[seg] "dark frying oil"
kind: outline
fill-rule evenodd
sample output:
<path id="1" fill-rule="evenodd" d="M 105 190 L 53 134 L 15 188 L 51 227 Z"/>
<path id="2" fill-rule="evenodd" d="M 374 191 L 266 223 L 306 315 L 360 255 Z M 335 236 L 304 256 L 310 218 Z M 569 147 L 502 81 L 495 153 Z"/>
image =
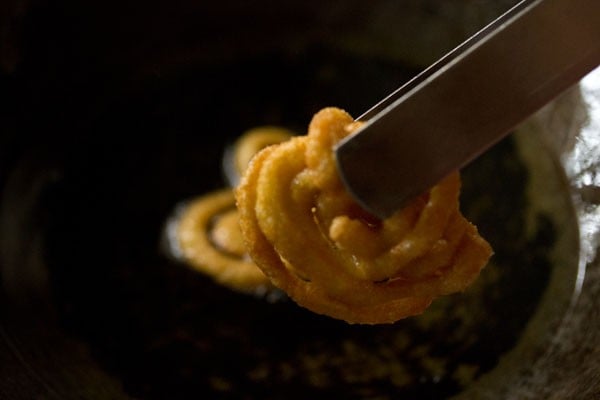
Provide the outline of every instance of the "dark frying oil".
<path id="1" fill-rule="evenodd" d="M 286 300 L 274 303 L 233 292 L 165 257 L 158 248 L 163 224 L 177 202 L 224 185 L 220 169 L 223 147 L 246 129 L 265 124 L 283 125 L 303 134 L 313 113 L 325 106 L 339 106 L 357 116 L 415 72 L 380 60 L 367 60 L 323 48 L 309 48 L 293 52 L 261 54 L 232 63 L 199 68 L 182 76 L 157 78 L 143 83 L 138 90 L 99 106 L 99 111 L 83 126 L 72 150 L 64 150 L 60 181 L 51 193 L 46 248 L 55 295 L 65 328 L 88 344 L 92 354 L 111 375 L 122 381 L 126 393 L 141 399 L 233 398 L 255 399 L 360 398 L 442 398 L 455 394 L 497 364 L 500 357 L 514 346 L 547 284 L 551 268 L 545 256 L 554 239 L 552 222 L 541 216 L 537 232 L 526 234 L 524 227 L 526 171 L 517 156 L 512 141 L 506 140 L 465 171 L 462 205 L 466 215 L 474 220 L 496 251 L 492 261 L 476 284 L 465 293 L 438 300 L 425 315 L 385 326 L 354 326 L 312 313 Z"/>

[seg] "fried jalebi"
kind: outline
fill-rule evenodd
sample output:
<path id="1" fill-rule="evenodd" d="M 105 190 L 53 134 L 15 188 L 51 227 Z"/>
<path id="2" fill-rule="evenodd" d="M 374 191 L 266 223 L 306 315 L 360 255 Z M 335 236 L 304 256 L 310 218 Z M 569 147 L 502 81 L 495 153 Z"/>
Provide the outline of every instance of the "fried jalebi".
<path id="1" fill-rule="evenodd" d="M 219 283 L 236 290 L 246 292 L 253 292 L 271 286 L 270 282 L 246 254 L 241 236 L 233 193 L 229 188 L 206 195 L 193 200 L 185 207 L 179 218 L 176 230 L 179 250 L 184 261 L 196 270 L 210 276 Z"/>
<path id="2" fill-rule="evenodd" d="M 315 115 L 309 126 L 308 135 L 294 138 L 261 151 L 251 161 L 236 192 L 241 228 L 248 252 L 269 279 L 299 304 L 313 311 L 353 323 L 388 323 L 423 312 L 436 297 L 463 290 L 473 282 L 491 255 L 491 248 L 459 211 L 460 178 L 457 172 L 451 174 L 430 190 L 385 220 L 379 220 L 360 208 L 345 190 L 336 170 L 332 148 L 334 144 L 361 126 L 340 109 L 326 108 Z"/>
<path id="3" fill-rule="evenodd" d="M 196 270 L 210 276 L 220 284 L 239 291 L 253 293 L 264 293 L 266 289 L 272 288 L 272 284 L 246 253 L 240 229 L 238 212 L 235 206 L 235 199 L 232 189 L 222 189 L 197 198 L 187 203 L 177 217 L 175 235 L 177 252 L 184 261 Z M 267 146 L 289 139 L 292 133 L 282 128 L 270 127 L 259 127 L 248 131 L 237 140 L 233 148 L 232 159 L 236 173 L 242 173 L 255 153 Z"/>
<path id="4" fill-rule="evenodd" d="M 235 141 L 233 147 L 227 150 L 224 157 L 224 166 L 225 173 L 232 186 L 236 186 L 244 172 L 252 157 L 261 150 L 270 145 L 279 143 L 287 140 L 294 135 L 290 130 L 276 126 L 260 126 L 247 131 Z"/>

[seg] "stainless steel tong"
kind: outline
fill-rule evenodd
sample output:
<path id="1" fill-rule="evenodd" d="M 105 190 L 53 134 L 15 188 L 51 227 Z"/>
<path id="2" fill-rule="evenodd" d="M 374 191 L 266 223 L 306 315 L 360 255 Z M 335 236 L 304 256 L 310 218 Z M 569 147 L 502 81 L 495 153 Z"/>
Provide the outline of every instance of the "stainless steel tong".
<path id="1" fill-rule="evenodd" d="M 382 218 L 389 216 L 413 197 L 428 189 L 450 172 L 461 168 L 499 141 L 517 125 L 578 81 L 600 64 L 600 0 L 524 0 L 358 118 L 367 122 L 360 130 L 340 143 L 335 150 L 339 172 L 348 190 L 365 209 Z"/>

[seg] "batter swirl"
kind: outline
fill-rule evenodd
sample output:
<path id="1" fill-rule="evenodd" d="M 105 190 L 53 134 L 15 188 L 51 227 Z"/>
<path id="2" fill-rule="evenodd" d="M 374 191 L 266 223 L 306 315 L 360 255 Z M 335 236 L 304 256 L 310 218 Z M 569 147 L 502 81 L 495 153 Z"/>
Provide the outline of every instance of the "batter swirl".
<path id="1" fill-rule="evenodd" d="M 175 229 L 175 244 L 176 252 L 185 263 L 193 269 L 209 276 L 222 285 L 238 291 L 262 295 L 274 288 L 269 280 L 247 255 L 239 227 L 239 218 L 232 189 L 224 188 L 196 198 L 186 203 L 178 214 Z M 243 134 L 232 147 L 231 160 L 231 172 L 233 181 L 242 174 L 253 155 L 266 146 L 289 139 L 293 133 L 282 128 L 266 126 L 255 128 Z"/>
<path id="2" fill-rule="evenodd" d="M 255 156 L 246 170 L 236 193 L 241 229 L 248 253 L 269 279 L 299 304 L 313 311 L 353 323 L 388 323 L 423 312 L 436 297 L 463 290 L 474 281 L 492 253 L 489 245 L 459 211 L 460 178 L 457 172 L 451 174 L 433 188 L 387 219 L 381 221 L 360 208 L 345 190 L 336 170 L 332 149 L 335 143 L 361 126 L 350 115 L 336 108 L 326 108 L 316 114 L 310 124 L 308 134 L 264 149 Z"/>

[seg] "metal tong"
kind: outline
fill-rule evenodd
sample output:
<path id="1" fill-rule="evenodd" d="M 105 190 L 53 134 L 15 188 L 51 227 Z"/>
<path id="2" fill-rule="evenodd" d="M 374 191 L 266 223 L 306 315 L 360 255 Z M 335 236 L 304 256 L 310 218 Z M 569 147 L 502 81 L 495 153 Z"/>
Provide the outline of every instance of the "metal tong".
<path id="1" fill-rule="evenodd" d="M 359 131 L 339 143 L 335 150 L 338 169 L 345 186 L 363 208 L 382 218 L 388 217 L 415 196 L 425 191 L 453 170 L 460 169 L 502 139 L 517 125 L 578 81 L 600 64 L 600 0 L 524 0 L 358 118 L 366 123 Z"/>

